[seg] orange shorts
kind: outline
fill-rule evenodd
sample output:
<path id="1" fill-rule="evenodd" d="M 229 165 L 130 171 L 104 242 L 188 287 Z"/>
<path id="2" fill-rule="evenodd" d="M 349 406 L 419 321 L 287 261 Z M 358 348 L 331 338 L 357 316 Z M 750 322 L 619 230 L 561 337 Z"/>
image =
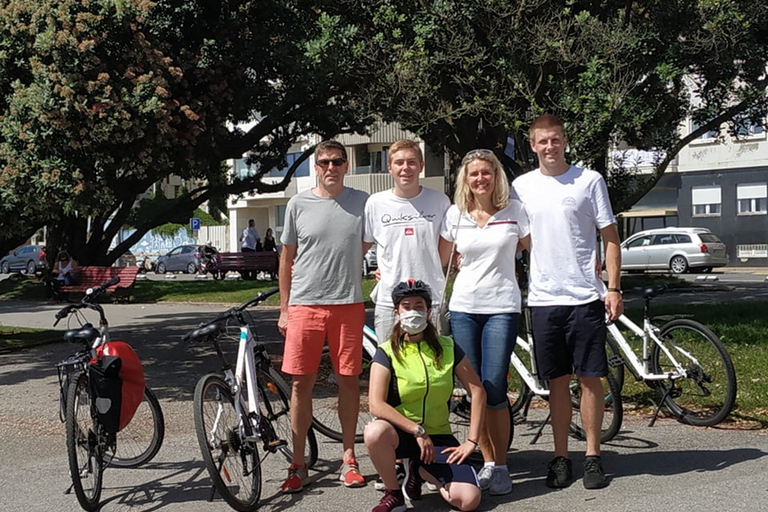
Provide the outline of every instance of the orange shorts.
<path id="1" fill-rule="evenodd" d="M 365 321 L 365 311 L 363 302 L 354 304 L 311 306 L 297 305 L 288 307 L 288 320 L 282 366 L 282 372 L 292 375 L 310 375 L 317 372 L 326 338 L 335 372 L 340 375 L 352 376 L 359 375 L 362 371 L 362 334 Z"/>

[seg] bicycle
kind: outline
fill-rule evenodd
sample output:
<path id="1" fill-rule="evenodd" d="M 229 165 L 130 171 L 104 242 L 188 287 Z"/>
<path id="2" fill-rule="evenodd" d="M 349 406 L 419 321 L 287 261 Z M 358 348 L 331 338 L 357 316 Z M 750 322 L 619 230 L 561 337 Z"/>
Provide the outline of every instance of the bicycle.
<path id="1" fill-rule="evenodd" d="M 612 352 L 609 363 L 622 381 L 625 366 L 637 381 L 644 381 L 650 388 L 658 390 L 660 397 L 649 425 L 653 426 L 663 406 L 681 422 L 697 426 L 713 426 L 724 420 L 734 407 L 737 390 L 736 376 L 732 360 L 721 340 L 709 329 L 697 321 L 676 317 L 659 328 L 653 325 L 650 313 L 650 303 L 653 298 L 663 293 L 667 288 L 666 284 L 660 283 L 640 289 L 644 302 L 642 329 L 623 314 L 618 320 L 632 335 L 633 339 L 642 341 L 642 357 L 638 356 L 615 322 L 608 324 L 608 349 Z"/>
<path id="2" fill-rule="evenodd" d="M 280 290 L 273 288 L 236 307 L 229 310 L 184 336 L 184 341 L 211 341 L 222 365 L 222 373 L 207 374 L 198 381 L 194 393 L 194 415 L 196 432 L 205 466 L 212 480 L 211 502 L 217 491 L 232 508 L 239 511 L 251 511 L 257 509 L 262 487 L 258 442 L 261 441 L 264 454 L 281 452 L 289 463 L 292 457 L 290 411 L 290 387 L 273 367 L 264 343 L 259 342 L 255 327 L 251 329 L 253 319 L 246 309 L 262 302 Z M 230 320 L 239 328 L 237 359 L 234 368 L 230 365 L 221 347 L 221 339 L 226 338 Z M 317 462 L 318 450 L 315 434 L 311 428 L 307 434 L 304 455 L 309 468 Z"/>
<path id="3" fill-rule="evenodd" d="M 83 348 L 71 356 L 56 364 L 59 383 L 59 418 L 66 426 L 66 439 L 69 467 L 72 484 L 67 490 L 67 494 L 74 488 L 77 499 L 84 510 L 98 510 L 102 486 L 102 472 L 108 466 L 131 468 L 144 464 L 153 459 L 161 447 L 164 437 L 164 418 L 158 401 L 152 390 L 145 385 L 142 400 L 129 423 L 116 433 L 107 430 L 99 415 L 100 404 L 97 400 L 91 385 L 89 370 L 92 364 L 110 343 L 120 343 L 110 341 L 108 322 L 102 306 L 94 302 L 108 287 L 118 283 L 120 278 L 116 277 L 94 289 L 89 289 L 79 303 L 66 306 L 56 313 L 54 326 L 72 314 L 80 325 L 77 329 L 68 330 L 63 336 L 66 341 L 84 344 Z M 99 313 L 99 330 L 86 321 L 81 309 L 89 309 Z"/>

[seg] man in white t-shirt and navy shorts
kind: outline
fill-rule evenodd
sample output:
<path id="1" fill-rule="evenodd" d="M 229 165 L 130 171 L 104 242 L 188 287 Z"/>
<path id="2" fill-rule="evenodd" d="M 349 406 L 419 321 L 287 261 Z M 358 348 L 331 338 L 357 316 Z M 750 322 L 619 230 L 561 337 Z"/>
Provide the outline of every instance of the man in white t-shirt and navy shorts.
<path id="1" fill-rule="evenodd" d="M 405 139 L 394 142 L 389 148 L 388 169 L 394 183 L 393 189 L 370 195 L 365 208 L 365 243 L 377 244 L 377 260 L 379 268 L 380 280 L 370 296 L 375 304 L 375 328 L 379 345 L 387 341 L 395 321 L 392 300 L 392 291 L 397 284 L 413 277 L 428 284 L 433 294 L 433 312 L 439 312 L 445 280 L 438 249 L 444 215 L 450 205 L 449 199 L 444 193 L 420 186 L 420 174 L 424 168 L 424 158 L 417 142 Z M 444 243 L 444 250 L 450 250 L 450 245 Z"/>
<path id="2" fill-rule="evenodd" d="M 513 183 L 513 195 L 523 202 L 529 219 L 531 254 L 528 302 L 532 312 L 535 353 L 540 375 L 550 383 L 550 404 L 555 445 L 554 459 L 549 463 L 546 484 L 553 489 L 567 487 L 572 481 L 571 461 L 568 457 L 568 435 L 572 412 L 569 384 L 572 372 L 580 378 L 582 392 L 580 411 L 587 437 L 583 483 L 586 489 L 598 489 L 608 485 L 600 456 L 600 439 L 604 400 L 601 378 L 609 373 L 605 351 L 606 333 L 605 314 L 613 320 L 623 313 L 622 293 L 620 289 L 620 241 L 605 182 L 599 173 L 569 165 L 564 158 L 567 141 L 563 123 L 554 115 L 542 115 L 530 127 L 530 146 L 539 158 L 540 167 L 517 178 Z M 601 279 L 597 240 L 598 230 L 604 243 L 608 288 Z"/>
<path id="3" fill-rule="evenodd" d="M 354 440 L 359 407 L 359 388 L 358 377 L 362 370 L 362 333 L 365 321 L 360 265 L 363 255 L 364 207 L 369 194 L 344 186 L 344 177 L 348 170 L 347 154 L 343 145 L 335 141 L 323 141 L 315 149 L 315 168 L 318 186 L 291 197 L 286 207 L 279 272 L 280 302 L 279 330 L 285 337 L 282 372 L 292 375 L 291 416 L 293 456 L 286 481 L 281 486 L 282 491 L 288 493 L 301 492 L 307 482 L 308 472 L 304 457 L 306 436 L 312 421 L 312 392 L 326 339 L 339 389 L 338 408 L 342 432 L 343 457 L 341 478 L 346 487 L 363 487 L 365 483 L 355 456 Z"/>

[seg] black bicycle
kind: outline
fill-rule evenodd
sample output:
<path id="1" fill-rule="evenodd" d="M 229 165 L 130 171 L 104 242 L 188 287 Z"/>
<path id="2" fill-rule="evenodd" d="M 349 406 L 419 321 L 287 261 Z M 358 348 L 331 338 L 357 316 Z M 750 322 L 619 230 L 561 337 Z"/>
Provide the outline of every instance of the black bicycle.
<path id="1" fill-rule="evenodd" d="M 134 467 L 147 463 L 158 453 L 164 438 L 164 419 L 158 400 L 148 386 L 144 387 L 143 398 L 130 421 L 117 432 L 103 421 L 104 402 L 97 399 L 91 376 L 93 367 L 101 358 L 110 343 L 108 324 L 103 308 L 95 301 L 106 289 L 120 281 L 117 277 L 94 289 L 89 289 L 79 303 L 68 305 L 57 312 L 55 325 L 72 314 L 80 326 L 63 334 L 66 341 L 83 345 L 82 349 L 66 359 L 56 364 L 60 390 L 59 417 L 66 425 L 66 441 L 72 486 L 66 490 L 67 495 L 73 489 L 82 508 L 89 511 L 98 509 L 102 487 L 102 473 L 107 466 L 124 467 Z M 99 313 L 99 330 L 86 322 L 82 309 L 88 309 Z"/>

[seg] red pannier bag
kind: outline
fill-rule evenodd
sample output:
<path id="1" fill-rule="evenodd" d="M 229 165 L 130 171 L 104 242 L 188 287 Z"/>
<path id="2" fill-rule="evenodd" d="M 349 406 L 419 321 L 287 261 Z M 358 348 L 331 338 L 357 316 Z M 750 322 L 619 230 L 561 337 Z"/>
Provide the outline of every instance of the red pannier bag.
<path id="1" fill-rule="evenodd" d="M 120 411 L 117 431 L 122 429 L 129 424 L 139 406 L 142 402 L 145 388 L 145 378 L 140 359 L 130 345 L 122 341 L 112 341 L 97 347 L 96 352 L 97 360 L 110 360 L 117 357 L 120 361 L 118 374 L 121 384 L 119 402 Z"/>

